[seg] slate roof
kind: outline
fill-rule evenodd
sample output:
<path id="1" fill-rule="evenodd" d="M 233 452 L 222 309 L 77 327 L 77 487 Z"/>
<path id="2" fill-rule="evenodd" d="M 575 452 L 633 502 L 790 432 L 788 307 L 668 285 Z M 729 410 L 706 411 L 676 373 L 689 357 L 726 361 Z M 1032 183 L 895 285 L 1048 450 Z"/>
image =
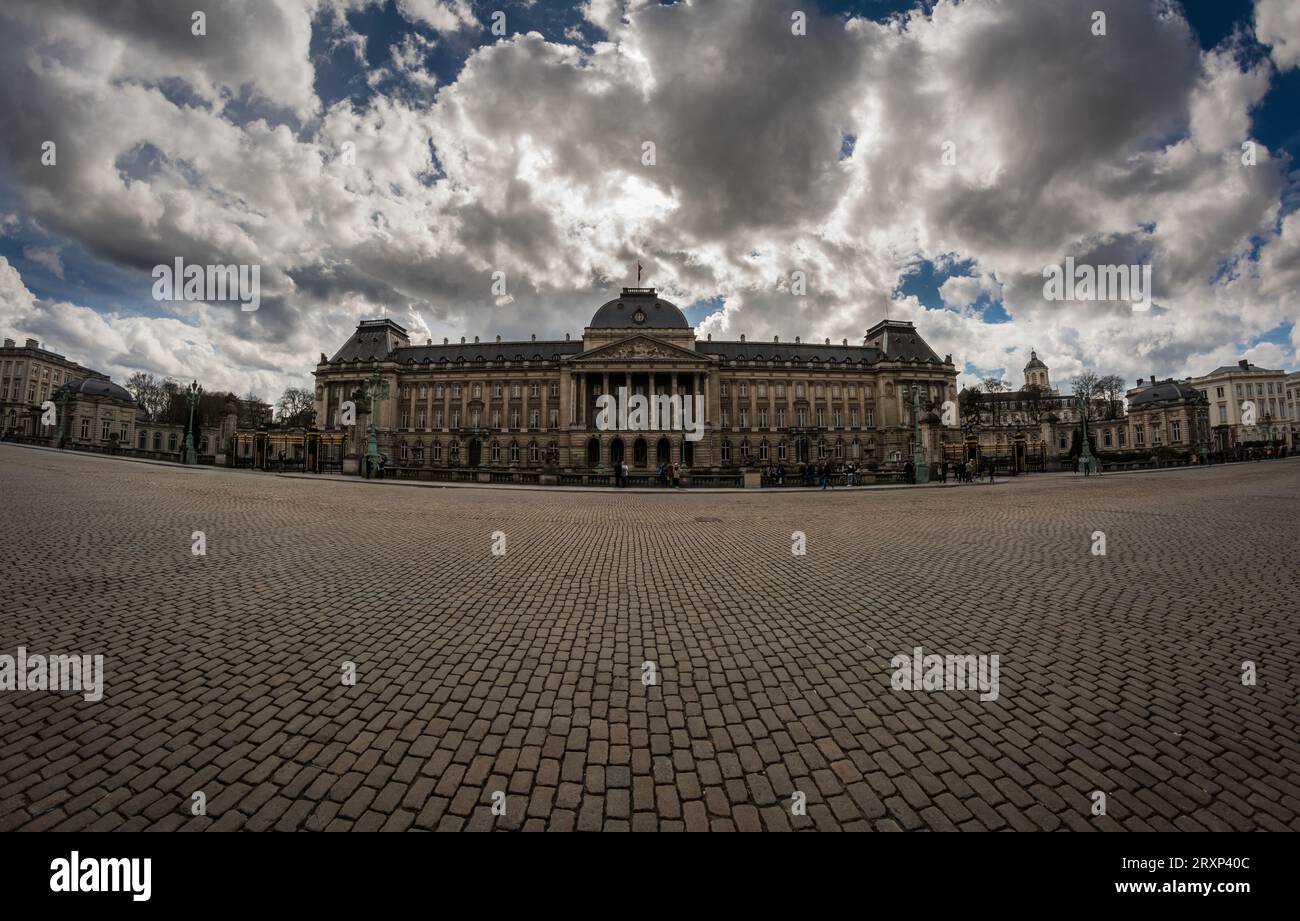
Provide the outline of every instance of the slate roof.
<path id="1" fill-rule="evenodd" d="M 665 328 L 688 329 L 692 326 L 680 309 L 670 302 L 659 297 L 655 288 L 624 288 L 620 297 L 608 301 L 597 310 L 589 324 L 590 328 Z M 643 318 L 639 323 L 636 319 L 639 310 Z"/>
<path id="2" fill-rule="evenodd" d="M 1185 382 L 1176 381 L 1169 379 L 1147 387 L 1143 390 L 1129 399 L 1130 408 L 1156 402 L 1186 400 L 1199 400 L 1201 396 L 1199 389 Z"/>
<path id="3" fill-rule="evenodd" d="M 749 361 L 791 361 L 795 360 L 810 362 L 815 359 L 825 363 L 861 363 L 874 364 L 882 358 L 879 350 L 870 347 L 786 342 L 713 341 L 696 340 L 696 351 L 702 354 L 715 355 L 727 361 L 742 359 Z"/>

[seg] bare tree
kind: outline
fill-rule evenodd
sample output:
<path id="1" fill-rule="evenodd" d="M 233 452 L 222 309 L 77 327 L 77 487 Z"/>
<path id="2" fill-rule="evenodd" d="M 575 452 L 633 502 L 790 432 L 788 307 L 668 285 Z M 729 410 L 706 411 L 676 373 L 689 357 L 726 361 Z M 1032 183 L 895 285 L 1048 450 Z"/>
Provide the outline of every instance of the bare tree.
<path id="1" fill-rule="evenodd" d="M 959 405 L 962 418 L 969 421 L 972 425 L 979 426 L 981 422 L 981 415 L 983 402 L 980 383 L 964 388 L 959 395 Z"/>
<path id="2" fill-rule="evenodd" d="M 1089 405 L 1100 395 L 1099 386 L 1099 379 L 1095 372 L 1086 369 L 1071 379 L 1071 386 L 1073 394 L 1077 400 L 1081 398 L 1087 401 Z"/>
<path id="3" fill-rule="evenodd" d="M 166 410 L 166 398 L 161 381 L 149 372 L 137 371 L 128 378 L 126 388 L 132 395 L 140 409 L 144 411 L 149 421 L 154 422 L 159 421 Z"/>
<path id="4" fill-rule="evenodd" d="M 283 392 L 276 405 L 279 420 L 282 424 L 310 426 L 314 415 L 314 394 L 310 391 L 302 388 L 290 387 Z"/>
<path id="5" fill-rule="evenodd" d="M 1111 374 L 1102 377 L 1097 381 L 1098 395 L 1106 400 L 1106 419 L 1111 420 L 1117 419 L 1121 409 L 1123 399 L 1127 389 L 1125 379 L 1118 375 Z"/>
<path id="6" fill-rule="evenodd" d="M 1023 401 L 1026 414 L 1034 424 L 1039 424 L 1047 410 L 1048 406 L 1046 399 L 1047 395 L 1046 389 L 1037 384 L 1028 384 L 1022 389 Z"/>

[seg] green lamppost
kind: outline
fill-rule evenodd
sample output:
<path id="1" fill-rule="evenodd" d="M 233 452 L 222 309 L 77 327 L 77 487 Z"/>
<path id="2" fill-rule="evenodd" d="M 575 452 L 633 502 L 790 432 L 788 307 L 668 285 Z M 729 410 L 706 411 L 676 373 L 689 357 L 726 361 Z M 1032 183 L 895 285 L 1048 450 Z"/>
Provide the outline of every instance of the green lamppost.
<path id="1" fill-rule="evenodd" d="M 1083 429 L 1081 453 L 1078 462 L 1078 471 L 1088 474 L 1097 461 L 1091 452 L 1088 432 L 1087 396 L 1081 394 L 1077 399 Z"/>
<path id="2" fill-rule="evenodd" d="M 914 477 L 916 483 L 929 483 L 929 472 L 921 442 L 920 407 L 920 385 L 913 387 L 914 449 L 913 453 Z"/>
<path id="3" fill-rule="evenodd" d="M 387 396 L 387 382 L 376 363 L 369 378 L 367 395 L 370 404 L 369 421 L 369 428 L 364 477 L 373 478 L 378 470 L 380 459 L 377 443 L 376 420 L 378 399 Z"/>
<path id="4" fill-rule="evenodd" d="M 1208 398 L 1203 394 L 1197 403 L 1197 418 L 1201 436 L 1198 440 L 1198 450 L 1201 464 L 1207 464 L 1209 452 L 1209 409 Z"/>
<path id="5" fill-rule="evenodd" d="M 70 398 L 70 388 L 65 384 L 58 392 L 55 400 L 58 407 L 58 430 L 57 447 L 62 449 L 67 442 L 69 421 L 66 408 Z"/>
<path id="6" fill-rule="evenodd" d="M 198 403 L 202 388 L 194 380 L 185 393 L 189 409 L 189 419 L 184 447 L 183 463 L 195 466 L 198 462 L 198 457 L 194 444 L 193 429 L 195 408 Z"/>

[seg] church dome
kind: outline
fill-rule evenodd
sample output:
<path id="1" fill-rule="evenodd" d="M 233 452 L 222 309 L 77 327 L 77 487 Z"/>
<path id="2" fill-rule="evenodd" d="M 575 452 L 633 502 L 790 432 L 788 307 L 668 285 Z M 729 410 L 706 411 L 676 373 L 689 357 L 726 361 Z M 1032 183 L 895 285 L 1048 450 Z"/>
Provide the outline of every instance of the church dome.
<path id="1" fill-rule="evenodd" d="M 593 328 L 631 328 L 690 329 L 691 325 L 681 310 L 669 301 L 659 298 L 655 288 L 624 288 L 620 297 L 607 302 L 596 311 L 589 326 Z"/>
<path id="2" fill-rule="evenodd" d="M 1047 366 L 1039 359 L 1035 351 L 1031 349 L 1031 358 L 1025 367 L 1025 370 L 1036 369 L 1046 369 Z"/>

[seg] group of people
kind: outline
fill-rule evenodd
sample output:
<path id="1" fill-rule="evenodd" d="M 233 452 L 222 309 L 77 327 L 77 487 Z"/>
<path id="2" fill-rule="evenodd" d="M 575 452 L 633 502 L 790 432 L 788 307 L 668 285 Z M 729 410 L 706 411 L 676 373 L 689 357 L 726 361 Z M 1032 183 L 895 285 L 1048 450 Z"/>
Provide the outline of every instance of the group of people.
<path id="1" fill-rule="evenodd" d="M 947 484 L 950 474 L 958 484 L 970 484 L 987 476 L 988 480 L 992 483 L 994 476 L 994 471 L 991 463 L 987 458 L 983 458 L 978 464 L 969 459 L 962 461 L 949 461 L 945 459 L 939 466 L 939 480 Z M 913 465 L 909 462 L 907 466 L 910 470 Z"/>
<path id="2" fill-rule="evenodd" d="M 830 460 L 820 463 L 801 463 L 789 474 L 795 481 L 805 486 L 819 486 L 823 489 L 834 487 L 836 478 L 843 474 L 845 486 L 860 485 L 861 471 L 853 461 L 842 465 L 833 464 Z M 784 464 L 769 464 L 762 472 L 767 485 L 786 486 L 787 471 Z"/>

